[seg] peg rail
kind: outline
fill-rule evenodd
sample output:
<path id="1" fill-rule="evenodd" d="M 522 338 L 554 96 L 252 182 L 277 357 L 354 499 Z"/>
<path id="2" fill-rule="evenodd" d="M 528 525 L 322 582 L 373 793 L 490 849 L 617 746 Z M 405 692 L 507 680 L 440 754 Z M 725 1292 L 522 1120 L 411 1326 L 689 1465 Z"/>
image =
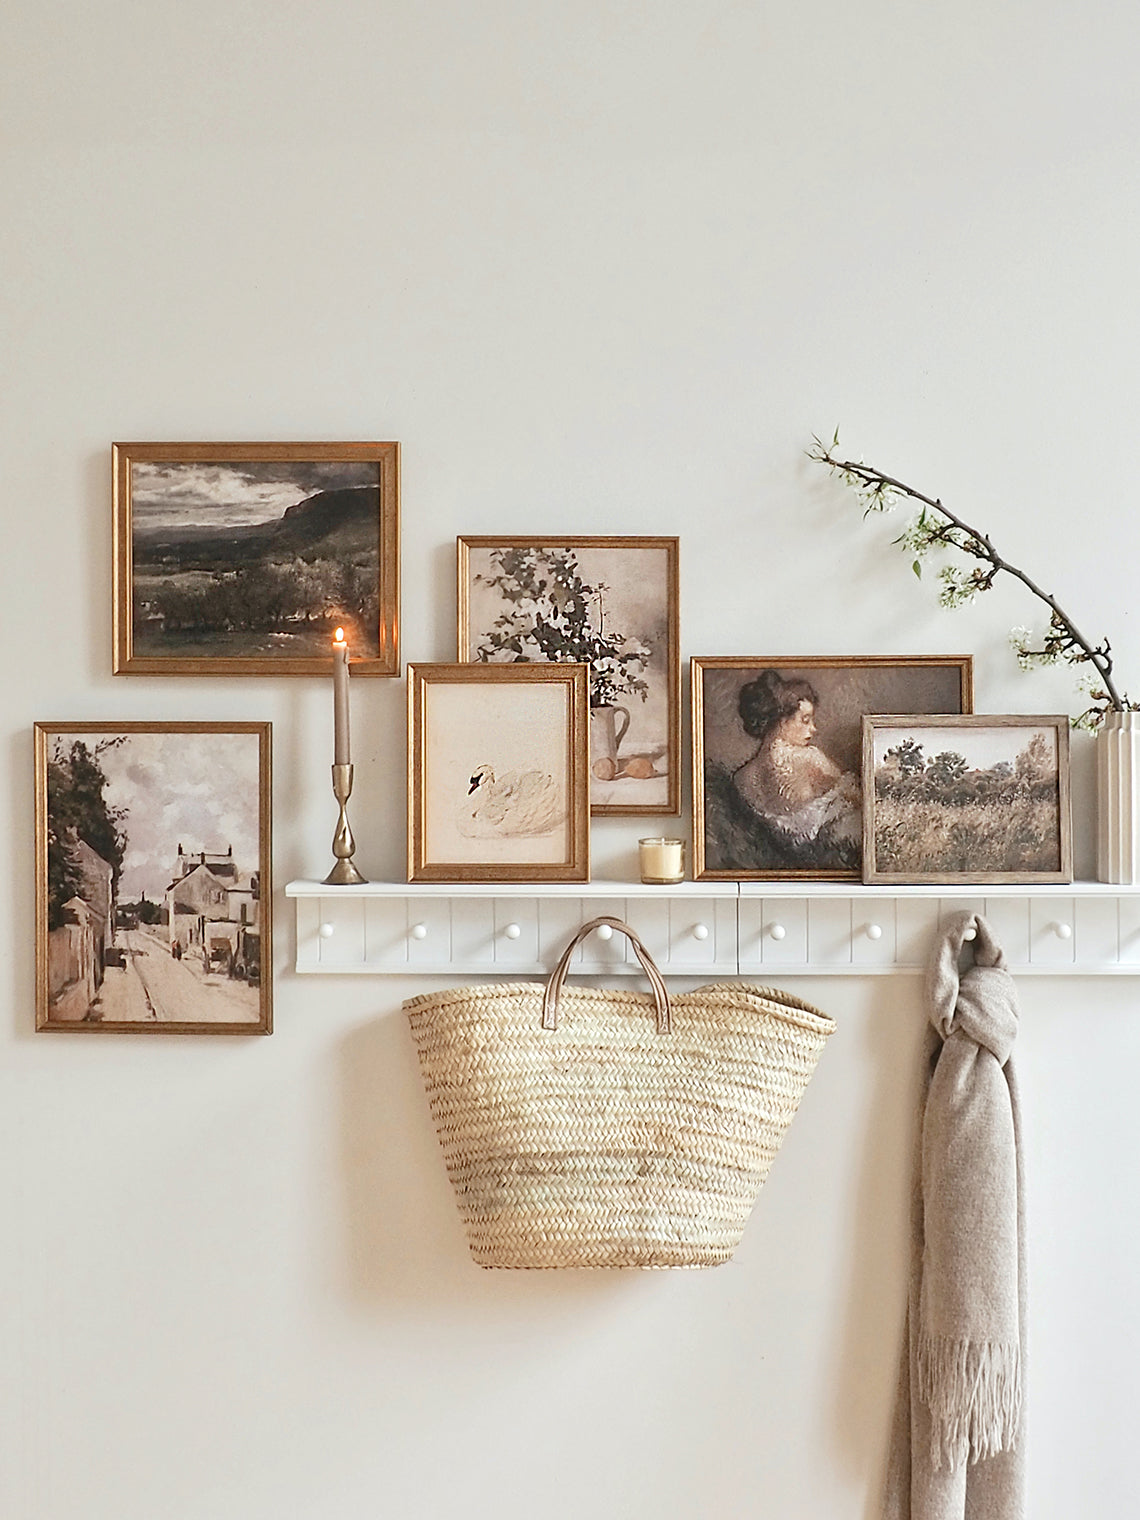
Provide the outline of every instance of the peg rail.
<path id="1" fill-rule="evenodd" d="M 1088 883 L 1040 887 L 865 887 L 852 883 L 754 882 L 688 882 L 666 888 L 611 881 L 561 885 L 458 885 L 373 883 L 339 888 L 298 880 L 285 888 L 296 903 L 296 970 L 303 973 L 539 976 L 547 973 L 580 923 L 605 914 L 631 922 L 665 974 L 702 977 L 914 973 L 924 967 L 932 934 L 944 918 L 968 908 L 985 914 L 1003 946 L 1011 969 L 1019 974 L 1140 975 L 1140 890 Z M 575 965 L 583 974 L 641 974 L 623 939 L 601 930 L 575 952 Z"/>

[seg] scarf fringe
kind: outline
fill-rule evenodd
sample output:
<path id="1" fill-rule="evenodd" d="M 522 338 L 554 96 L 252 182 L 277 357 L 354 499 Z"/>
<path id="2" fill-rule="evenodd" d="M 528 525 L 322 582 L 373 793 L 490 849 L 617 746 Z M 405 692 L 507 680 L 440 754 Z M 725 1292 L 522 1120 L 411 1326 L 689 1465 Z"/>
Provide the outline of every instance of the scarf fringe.
<path id="1" fill-rule="evenodd" d="M 918 1392 L 931 1414 L 931 1462 L 936 1470 L 945 1465 L 951 1472 L 967 1459 L 971 1464 L 1015 1447 L 1019 1428 L 1022 1401 L 1020 1353 L 1018 1342 L 973 1341 L 932 1335 L 921 1332 L 917 1353 Z"/>

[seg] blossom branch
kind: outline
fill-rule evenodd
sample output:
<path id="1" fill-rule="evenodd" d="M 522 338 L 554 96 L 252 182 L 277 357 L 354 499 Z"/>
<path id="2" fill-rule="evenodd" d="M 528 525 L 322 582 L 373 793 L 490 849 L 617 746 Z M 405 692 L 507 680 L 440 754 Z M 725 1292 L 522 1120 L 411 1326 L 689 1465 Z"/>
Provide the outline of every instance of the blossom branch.
<path id="1" fill-rule="evenodd" d="M 921 557 L 936 547 L 952 548 L 980 562 L 968 574 L 950 565 L 940 571 L 943 587 L 940 599 L 947 606 L 962 605 L 990 588 L 1000 572 L 1019 581 L 1050 610 L 1050 621 L 1039 648 L 1030 648 L 1028 630 L 1018 630 L 1014 646 L 1023 668 L 1064 659 L 1071 663 L 1091 663 L 1103 689 L 1093 688 L 1094 706 L 1085 717 L 1095 720 L 1104 712 L 1097 702 L 1119 712 L 1132 707 L 1114 684 L 1111 647 L 1107 639 L 1097 644 L 1089 641 L 1052 595 L 998 552 L 989 536 L 965 521 L 940 501 L 862 462 L 839 458 L 837 432 L 829 445 L 816 438 L 808 457 L 825 466 L 863 497 L 866 513 L 890 510 L 902 500 L 919 505 L 919 515 L 895 542 L 916 555 L 912 568 L 921 575 Z"/>

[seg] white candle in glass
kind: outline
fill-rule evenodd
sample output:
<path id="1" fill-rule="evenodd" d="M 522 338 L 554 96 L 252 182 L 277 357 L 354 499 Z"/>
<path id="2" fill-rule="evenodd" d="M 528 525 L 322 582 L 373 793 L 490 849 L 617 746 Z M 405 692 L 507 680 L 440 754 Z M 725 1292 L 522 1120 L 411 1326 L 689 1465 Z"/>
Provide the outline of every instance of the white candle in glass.
<path id="1" fill-rule="evenodd" d="M 349 677 L 348 650 L 343 628 L 337 627 L 333 642 L 334 666 L 334 765 L 350 765 L 349 714 L 349 698 L 348 683 Z"/>
<path id="2" fill-rule="evenodd" d="M 657 885 L 683 881 L 683 857 L 684 843 L 681 839 L 659 838 L 646 838 L 639 841 L 639 861 L 641 881 Z"/>

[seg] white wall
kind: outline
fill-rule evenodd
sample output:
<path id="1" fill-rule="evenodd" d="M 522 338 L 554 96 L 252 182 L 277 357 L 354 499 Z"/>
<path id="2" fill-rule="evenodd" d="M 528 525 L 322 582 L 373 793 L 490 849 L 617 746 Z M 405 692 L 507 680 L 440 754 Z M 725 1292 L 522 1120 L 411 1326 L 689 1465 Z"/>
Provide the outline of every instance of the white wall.
<path id="1" fill-rule="evenodd" d="M 1004 639 L 1033 609 L 1014 589 L 950 615 L 802 450 L 838 422 L 853 448 L 972 514 L 1114 649 L 1140 697 L 1134 423 L 1140 403 L 1137 27 L 1134 6 L 994 0 L 914 7 L 887 0 L 721 3 L 201 0 L 16 2 L 0 31 L 4 545 L 0 1088 L 0 1513 L 12 1520 L 531 1520 L 697 1520 L 759 1516 L 838 1520 L 874 1514 L 903 1305 L 904 1204 L 921 1013 L 915 979 L 798 983 L 840 1022 L 733 1265 L 711 1274 L 487 1275 L 469 1266 L 400 1012 L 410 982 L 294 977 L 283 883 L 324 868 L 330 831 L 328 690 L 322 682 L 110 677 L 110 440 L 396 438 L 404 444 L 404 658 L 451 657 L 456 532 L 668 532 L 682 535 L 684 654 L 975 651 L 980 709 L 1058 711 L 1075 701 L 1067 675 L 1019 676 Z M 31 723 L 48 720 L 270 717 L 276 754 L 276 1034 L 263 1041 L 33 1035 Z M 1031 1496 L 1033 1520 L 1135 1513 L 1136 1301 L 1136 988 L 1126 982 L 1026 982 L 1019 1054 L 1027 1096 L 1032 1222 Z M 404 687 L 393 680 L 356 688 L 360 860 L 373 878 L 401 872 Z M 596 829 L 598 874 L 629 867 L 635 825 Z M 1077 746 L 1077 835 L 1088 874 L 1088 754 Z"/>

